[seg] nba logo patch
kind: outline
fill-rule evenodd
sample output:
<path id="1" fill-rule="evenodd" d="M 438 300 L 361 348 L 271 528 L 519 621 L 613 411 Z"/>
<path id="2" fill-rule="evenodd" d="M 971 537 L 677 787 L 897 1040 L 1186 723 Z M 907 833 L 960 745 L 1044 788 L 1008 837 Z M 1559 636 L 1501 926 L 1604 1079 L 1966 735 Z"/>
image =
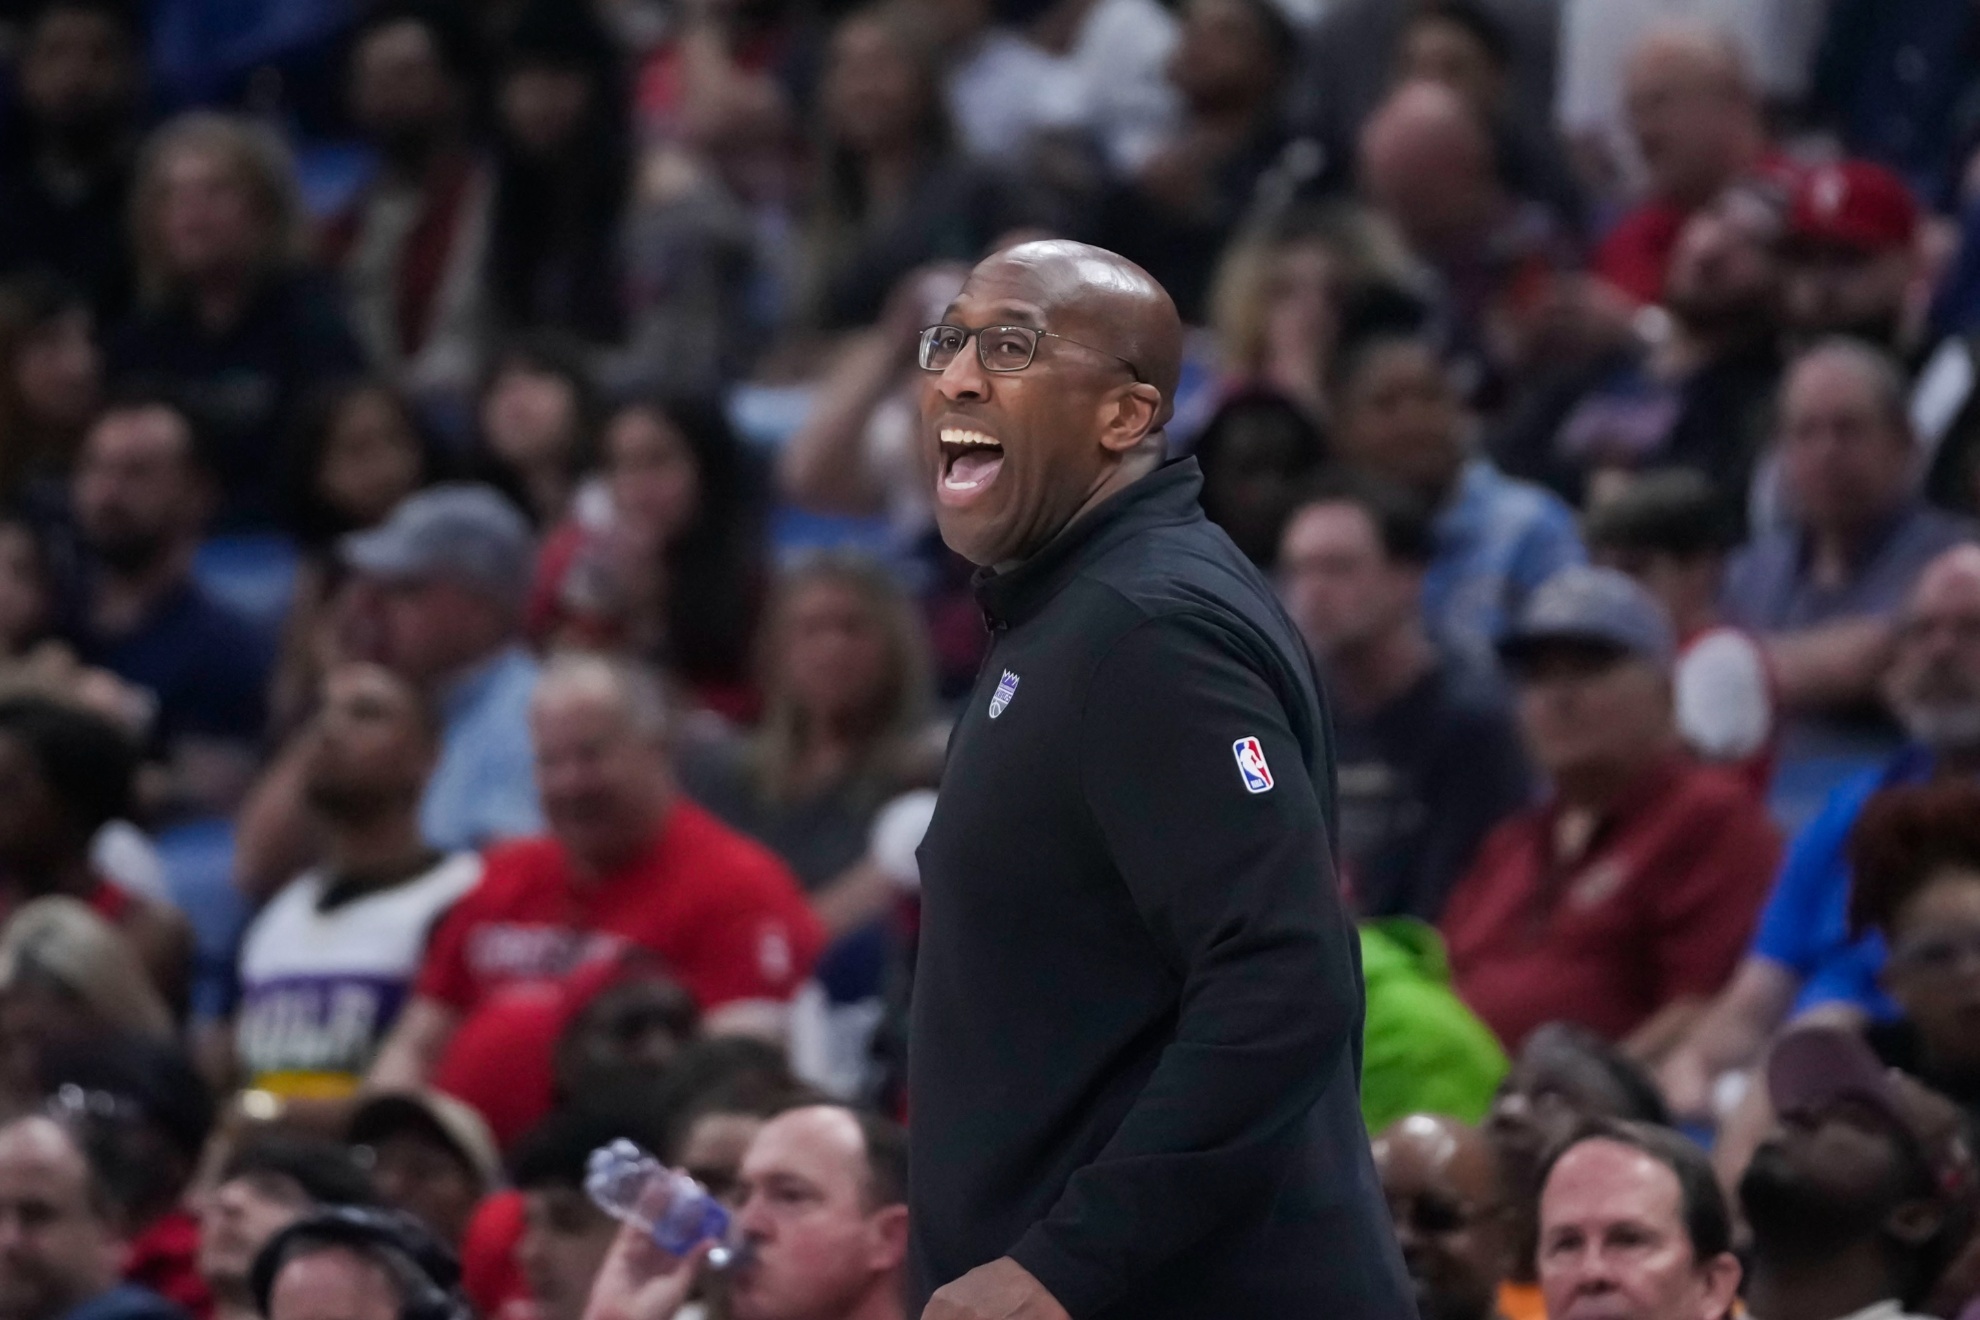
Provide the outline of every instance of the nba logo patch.
<path id="1" fill-rule="evenodd" d="M 1005 670 L 990 703 L 988 711 L 989 717 L 994 720 L 1002 714 L 1013 698 L 1019 684 L 1019 676 L 1009 670 Z"/>
<path id="2" fill-rule="evenodd" d="M 1260 742 L 1254 735 L 1238 739 L 1233 745 L 1233 752 L 1246 789 L 1250 794 L 1259 794 L 1269 791 L 1274 785 L 1273 777 L 1265 758 Z"/>

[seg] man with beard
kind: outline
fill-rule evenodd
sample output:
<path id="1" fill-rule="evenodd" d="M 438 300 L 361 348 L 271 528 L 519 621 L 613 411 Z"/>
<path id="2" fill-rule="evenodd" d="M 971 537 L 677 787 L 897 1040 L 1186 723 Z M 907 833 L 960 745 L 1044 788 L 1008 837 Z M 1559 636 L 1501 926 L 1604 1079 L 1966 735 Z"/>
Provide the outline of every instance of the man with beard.
<path id="1" fill-rule="evenodd" d="M 1480 1129 L 1453 1119 L 1417 1113 L 1397 1121 L 1374 1139 L 1373 1154 L 1416 1296 L 1420 1320 L 1497 1320 L 1500 1289 L 1512 1269 L 1516 1244 L 1515 1217 L 1495 1151 Z"/>
<path id="2" fill-rule="evenodd" d="M 426 845 L 418 823 L 422 794 L 436 755 L 437 729 L 432 711 L 407 681 L 377 664 L 345 664 L 328 673 L 321 707 L 306 732 L 306 796 L 323 842 L 323 863 L 299 875 L 262 910 L 245 937 L 240 962 L 242 997 L 236 1032 L 238 1058 L 250 1085 L 287 1097 L 326 1098 L 353 1092 L 406 999 L 434 921 L 481 877 L 481 858 L 470 851 L 446 855 Z"/>
<path id="3" fill-rule="evenodd" d="M 1669 330 L 1647 348 L 1632 340 L 1586 365 L 1572 361 L 1553 371 L 1543 362 L 1524 400 L 1488 444 L 1509 472 L 1548 484 L 1580 504 L 1587 488 L 1611 471 L 1673 466 L 1695 469 L 1726 492 L 1744 491 L 1765 442 L 1773 395 L 1781 370 L 1779 303 L 1782 269 L 1778 252 L 1786 201 L 1772 181 L 1756 178 L 1737 182 L 1688 217 L 1678 231 L 1661 299 Z"/>
<path id="4" fill-rule="evenodd" d="M 1928 1294 L 1971 1228 L 1975 1167 L 1962 1116 L 1951 1102 L 1901 1073 L 1886 1070 L 1858 1036 L 1840 1028 L 1815 1026 L 1798 1029 L 1776 1043 L 1767 1067 L 1767 1083 L 1779 1120 L 1773 1134 L 1758 1147 L 1738 1186 L 1739 1197 L 1753 1237 L 1746 1299 L 1754 1320 L 1825 1320 L 1874 1316 L 1884 1320 L 1924 1311 Z"/>
<path id="5" fill-rule="evenodd" d="M 192 576 L 193 558 L 215 499 L 215 488 L 188 415 L 164 395 L 133 393 L 108 405 L 87 434 L 71 484 L 72 513 L 85 554 L 79 587 L 69 603 L 65 631 L 84 662 L 110 671 L 149 694 L 155 713 L 149 737 L 171 770 L 171 803 L 194 811 L 228 812 L 246 789 L 265 718 L 264 691 L 271 661 L 270 646 L 249 625 L 206 594 Z"/>
<path id="6" fill-rule="evenodd" d="M 1710 1115 L 1712 1087 L 1721 1075 L 1752 1064 L 1775 1029 L 1793 1010 L 1823 1004 L 1847 1006 L 1862 1014 L 1889 1017 L 1893 1010 L 1879 985 L 1883 946 L 1872 938 L 1853 936 L 1849 921 L 1852 886 L 1847 843 L 1870 797 L 1891 786 L 1980 776 L 1980 546 L 1962 545 L 1946 551 L 1924 568 L 1896 622 L 1893 659 L 1881 685 L 1886 699 L 1909 735 L 1910 744 L 1886 763 L 1840 784 L 1791 846 L 1752 945 L 1733 979 L 1687 1040 L 1660 1065 L 1657 1077 L 1674 1111 L 1690 1118 Z"/>
<path id="7" fill-rule="evenodd" d="M 1910 322 L 1923 262 L 1919 242 L 1920 208 L 1903 180 L 1884 166 L 1865 160 L 1847 160 L 1795 169 L 1789 177 L 1787 221 L 1782 249 L 1784 264 L 1783 301 L 1788 332 L 1809 342 L 1826 335 L 1848 335 L 1901 355 L 1911 352 L 1919 326 Z"/>
<path id="8" fill-rule="evenodd" d="M 0 156 L 0 275 L 32 269 L 51 270 L 87 295 L 102 322 L 120 314 L 129 298 L 131 279 L 128 234 L 129 197 L 143 54 L 136 7 L 114 0 L 54 0 L 42 7 L 25 31 L 16 68 L 19 116 L 9 124 L 9 143 Z"/>

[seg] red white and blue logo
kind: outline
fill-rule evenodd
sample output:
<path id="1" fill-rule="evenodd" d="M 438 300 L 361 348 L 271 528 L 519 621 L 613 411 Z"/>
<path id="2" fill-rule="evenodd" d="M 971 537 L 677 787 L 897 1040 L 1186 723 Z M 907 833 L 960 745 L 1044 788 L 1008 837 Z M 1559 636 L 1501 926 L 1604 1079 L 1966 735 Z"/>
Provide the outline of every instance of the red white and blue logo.
<path id="1" fill-rule="evenodd" d="M 1233 745 L 1233 752 L 1246 789 L 1249 793 L 1259 794 L 1269 791 L 1274 785 L 1274 779 L 1268 765 L 1259 739 L 1253 735 L 1238 739 Z"/>

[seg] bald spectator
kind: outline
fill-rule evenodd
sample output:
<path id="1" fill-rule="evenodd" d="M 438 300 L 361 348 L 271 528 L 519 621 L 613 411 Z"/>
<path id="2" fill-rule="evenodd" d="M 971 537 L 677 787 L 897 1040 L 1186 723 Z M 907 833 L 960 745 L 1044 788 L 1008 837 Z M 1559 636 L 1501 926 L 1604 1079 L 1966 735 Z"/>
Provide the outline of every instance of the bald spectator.
<path id="1" fill-rule="evenodd" d="M 1502 177 L 1513 190 L 1543 201 L 1565 222 L 1578 225 L 1583 204 L 1566 157 L 1556 136 L 1524 113 L 1515 96 L 1517 33 L 1485 0 L 1424 0 L 1410 6 L 1394 56 L 1397 83 L 1425 79 L 1445 84 L 1461 95 L 1492 130 Z"/>
<path id="2" fill-rule="evenodd" d="M 1419 80 L 1399 87 L 1370 117 L 1359 138 L 1358 169 L 1360 184 L 1372 205 L 1396 225 L 1413 252 L 1438 275 L 1460 348 L 1482 361 L 1501 365 L 1507 351 L 1496 342 L 1555 269 L 1568 265 L 1572 254 L 1548 209 L 1530 199 L 1513 196 L 1503 183 L 1491 129 L 1473 105 L 1446 83 Z"/>
<path id="3" fill-rule="evenodd" d="M 118 1268 L 125 1242 L 106 1180 L 112 1171 L 96 1168 L 78 1138 L 51 1118 L 34 1116 L 16 1119 L 0 1129 L 0 1320 L 185 1320 L 184 1313 L 154 1292 L 118 1281 Z"/>
<path id="4" fill-rule="evenodd" d="M 1555 1153 L 1544 1174 L 1540 1205 L 1539 1277 L 1551 1320 L 1721 1320 L 1730 1313 L 1741 1282 L 1741 1265 L 1732 1251 L 1731 1217 L 1723 1193 L 1702 1150 L 1673 1131 L 1624 1123 L 1598 1123 L 1580 1131 Z"/>
<path id="5" fill-rule="evenodd" d="M 1625 71 L 1627 118 L 1647 175 L 1647 197 L 1617 224 L 1595 255 L 1595 272 L 1641 303 L 1654 303 L 1662 296 L 1670 260 L 1685 218 L 1761 162 L 1768 146 L 1759 101 L 1741 52 L 1728 37 L 1710 28 L 1675 26 L 1655 30 L 1637 46 Z"/>
<path id="6" fill-rule="evenodd" d="M 1476 1127 L 1445 1117 L 1419 1113 L 1397 1120 L 1374 1139 L 1373 1154 L 1408 1272 L 1414 1285 L 1420 1320 L 1497 1320 L 1499 1291 L 1511 1268 L 1515 1245 L 1507 1193 L 1492 1146 Z"/>
<path id="7" fill-rule="evenodd" d="M 1732 772 L 1696 763 L 1681 748 L 1672 707 L 1674 639 L 1661 609 L 1635 582 L 1611 569 L 1565 569 L 1537 592 L 1502 650 L 1517 689 L 1520 721 L 1533 761 L 1553 786 L 1549 799 L 1497 827 L 1453 893 L 1442 922 L 1460 994 L 1513 1051 L 1542 1023 L 1578 1022 L 1651 1058 L 1670 1046 L 1730 976 L 1750 931 L 1779 856 L 1779 837 L 1756 796 Z"/>
<path id="8" fill-rule="evenodd" d="M 767 1122 L 751 1141 L 740 1170 L 734 1224 L 753 1261 L 728 1288 L 728 1313 L 735 1320 L 908 1320 L 903 1298 L 907 1248 L 907 1151 L 905 1135 L 890 1121 L 839 1105 L 815 1105 L 791 1110 Z M 603 1266 L 585 1320 L 675 1320 L 700 1276 L 702 1255 L 691 1255 L 684 1267 L 631 1231 L 622 1232 Z"/>
<path id="9" fill-rule="evenodd" d="M 1721 1076 L 1750 1067 L 1789 1013 L 1820 1006 L 1859 1018 L 1889 1018 L 1895 1011 L 1881 987 L 1884 947 L 1852 928 L 1851 840 L 1867 803 L 1882 789 L 1936 780 L 1980 777 L 1980 546 L 1963 544 L 1941 554 L 1923 570 L 1895 622 L 1894 655 L 1881 690 L 1911 740 L 1899 753 L 1839 784 L 1794 841 L 1762 915 L 1757 935 L 1732 982 L 1683 1045 L 1659 1066 L 1659 1080 L 1674 1110 L 1689 1117 L 1714 1115 L 1714 1091 Z"/>
<path id="10" fill-rule="evenodd" d="M 1391 0 L 1299 0 L 1287 8 L 1306 27 L 1301 69 L 1293 87 L 1295 123 L 1319 142 L 1336 171 L 1351 161 L 1356 133 L 1400 80 L 1431 72 L 1409 60 L 1407 46 L 1418 12 L 1451 7 L 1439 4 L 1398 4 Z M 1555 53 L 1559 24 L 1559 0 L 1479 0 L 1476 6 L 1502 27 L 1507 41 L 1507 67 L 1510 110 L 1514 117 L 1542 132 L 1548 122 L 1555 80 Z"/>
<path id="11" fill-rule="evenodd" d="M 1888 755 L 1899 743 L 1898 731 L 1875 702 L 1876 682 L 1889 658 L 1894 614 L 1922 568 L 1938 553 L 1972 535 L 1968 525 L 1923 504 L 1904 381 L 1894 361 L 1855 340 L 1821 342 L 1796 360 L 1783 385 L 1775 443 L 1787 526 L 1759 532 L 1729 564 L 1724 596 L 1726 619 L 1762 637 L 1779 700 L 1788 716 L 1780 748 L 1783 764 Z"/>
<path id="12" fill-rule="evenodd" d="M 667 757 L 665 709 L 660 693 L 643 672 L 601 657 L 572 655 L 552 661 L 534 695 L 530 719 L 550 834 L 491 850 L 481 882 L 458 903 L 437 929 L 411 1001 L 381 1051 L 370 1078 L 373 1085 L 414 1088 L 425 1084 L 462 1021 L 508 994 L 543 988 L 582 967 L 636 946 L 658 956 L 715 1022 L 782 1025 L 782 1010 L 817 958 L 823 933 L 789 871 L 773 854 L 735 833 L 679 793 Z"/>

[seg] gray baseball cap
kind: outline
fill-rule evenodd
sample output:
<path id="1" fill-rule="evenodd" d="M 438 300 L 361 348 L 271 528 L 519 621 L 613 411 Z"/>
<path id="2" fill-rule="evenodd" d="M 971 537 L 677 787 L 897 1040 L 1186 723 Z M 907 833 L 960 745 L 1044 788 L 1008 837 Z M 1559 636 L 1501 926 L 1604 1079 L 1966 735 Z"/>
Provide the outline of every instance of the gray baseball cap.
<path id="1" fill-rule="evenodd" d="M 1630 576 L 1613 569 L 1578 566 L 1564 569 L 1547 579 L 1529 599 L 1509 635 L 1499 643 L 1499 653 L 1510 664 L 1516 664 L 1539 644 L 1557 641 L 1580 642 L 1608 646 L 1668 668 L 1676 651 L 1674 632 L 1662 606 Z"/>
<path id="2" fill-rule="evenodd" d="M 526 520 L 510 501 L 488 485 L 449 482 L 423 490 L 402 501 L 382 526 L 345 536 L 338 545 L 344 561 L 359 572 L 382 579 L 402 581 L 440 577 L 460 583 L 506 605 L 516 604 L 529 587 L 533 566 L 532 536 Z"/>

